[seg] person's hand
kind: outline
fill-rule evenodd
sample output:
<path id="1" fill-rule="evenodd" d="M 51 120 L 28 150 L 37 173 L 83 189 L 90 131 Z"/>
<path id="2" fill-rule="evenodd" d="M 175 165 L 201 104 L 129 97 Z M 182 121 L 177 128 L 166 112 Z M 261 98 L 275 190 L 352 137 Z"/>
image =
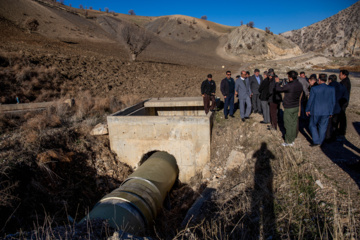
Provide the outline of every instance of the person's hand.
<path id="1" fill-rule="evenodd" d="M 201 96 L 204 97 L 204 94 Z"/>
<path id="2" fill-rule="evenodd" d="M 224 96 L 224 99 L 226 99 L 226 96 Z"/>
<path id="3" fill-rule="evenodd" d="M 310 112 L 306 112 L 306 115 L 309 116 L 310 114 Z"/>

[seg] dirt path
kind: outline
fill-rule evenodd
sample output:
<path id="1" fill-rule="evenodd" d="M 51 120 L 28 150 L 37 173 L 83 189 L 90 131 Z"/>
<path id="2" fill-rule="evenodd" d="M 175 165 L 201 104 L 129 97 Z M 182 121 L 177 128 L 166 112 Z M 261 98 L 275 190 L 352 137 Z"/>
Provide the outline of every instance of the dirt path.
<path id="1" fill-rule="evenodd" d="M 326 188 L 332 188 L 336 191 L 348 194 L 353 201 L 354 204 L 359 205 L 360 193 L 360 140 L 359 136 L 360 132 L 359 117 L 356 113 L 348 112 L 348 124 L 347 133 L 344 141 L 337 141 L 330 143 L 326 143 L 321 147 L 310 147 L 311 139 L 308 135 L 308 131 L 304 130 L 303 134 L 299 134 L 296 142 L 303 150 L 304 156 L 311 161 L 324 178 L 320 180 Z"/>

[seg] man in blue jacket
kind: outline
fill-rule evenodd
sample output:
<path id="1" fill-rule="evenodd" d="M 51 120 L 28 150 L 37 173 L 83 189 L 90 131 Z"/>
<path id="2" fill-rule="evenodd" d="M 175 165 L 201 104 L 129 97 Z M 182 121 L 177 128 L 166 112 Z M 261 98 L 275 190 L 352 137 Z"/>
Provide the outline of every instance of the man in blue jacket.
<path id="1" fill-rule="evenodd" d="M 309 128 L 312 135 L 313 142 L 310 146 L 314 147 L 322 144 L 324 140 L 328 124 L 329 119 L 333 114 L 336 101 L 335 88 L 331 86 L 326 85 L 327 78 L 327 74 L 319 74 L 319 85 L 311 88 L 310 95 L 306 108 L 306 115 L 310 117 L 310 121 Z"/>

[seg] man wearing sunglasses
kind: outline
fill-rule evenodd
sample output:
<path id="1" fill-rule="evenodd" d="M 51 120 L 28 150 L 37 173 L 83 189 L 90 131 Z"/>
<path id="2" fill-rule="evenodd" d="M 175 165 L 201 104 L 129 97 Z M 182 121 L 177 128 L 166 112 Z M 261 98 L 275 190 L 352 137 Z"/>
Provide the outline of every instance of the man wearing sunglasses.
<path id="1" fill-rule="evenodd" d="M 235 82 L 233 78 L 231 78 L 231 71 L 227 71 L 226 73 L 226 77 L 221 81 L 220 89 L 224 97 L 224 113 L 225 119 L 228 119 L 228 115 L 229 113 L 230 117 L 235 117 L 233 116 L 234 112 L 234 100 L 235 86 Z M 230 107 L 230 112 L 228 109 L 229 105 Z"/>

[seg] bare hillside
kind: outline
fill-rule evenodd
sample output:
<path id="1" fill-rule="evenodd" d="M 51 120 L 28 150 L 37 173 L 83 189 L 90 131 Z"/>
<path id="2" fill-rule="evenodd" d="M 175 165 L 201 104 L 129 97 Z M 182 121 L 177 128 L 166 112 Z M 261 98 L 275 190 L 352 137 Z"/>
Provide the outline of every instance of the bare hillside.
<path id="1" fill-rule="evenodd" d="M 360 54 L 360 1 L 359 1 L 346 9 L 341 11 L 337 14 L 330 17 L 324 20 L 303 28 L 283 33 L 281 35 L 297 44 L 304 52 L 315 51 L 319 51 L 329 55 L 338 57 L 349 56 L 355 56 Z"/>
<path id="2" fill-rule="evenodd" d="M 235 29 L 229 34 L 226 36 L 226 40 L 223 46 L 222 46 L 227 54 L 231 54 L 237 56 L 243 56 L 247 58 L 268 59 L 291 57 L 296 56 L 302 54 L 302 52 L 297 45 L 281 36 L 255 28 L 251 28 L 247 26 L 243 25 Z"/>

